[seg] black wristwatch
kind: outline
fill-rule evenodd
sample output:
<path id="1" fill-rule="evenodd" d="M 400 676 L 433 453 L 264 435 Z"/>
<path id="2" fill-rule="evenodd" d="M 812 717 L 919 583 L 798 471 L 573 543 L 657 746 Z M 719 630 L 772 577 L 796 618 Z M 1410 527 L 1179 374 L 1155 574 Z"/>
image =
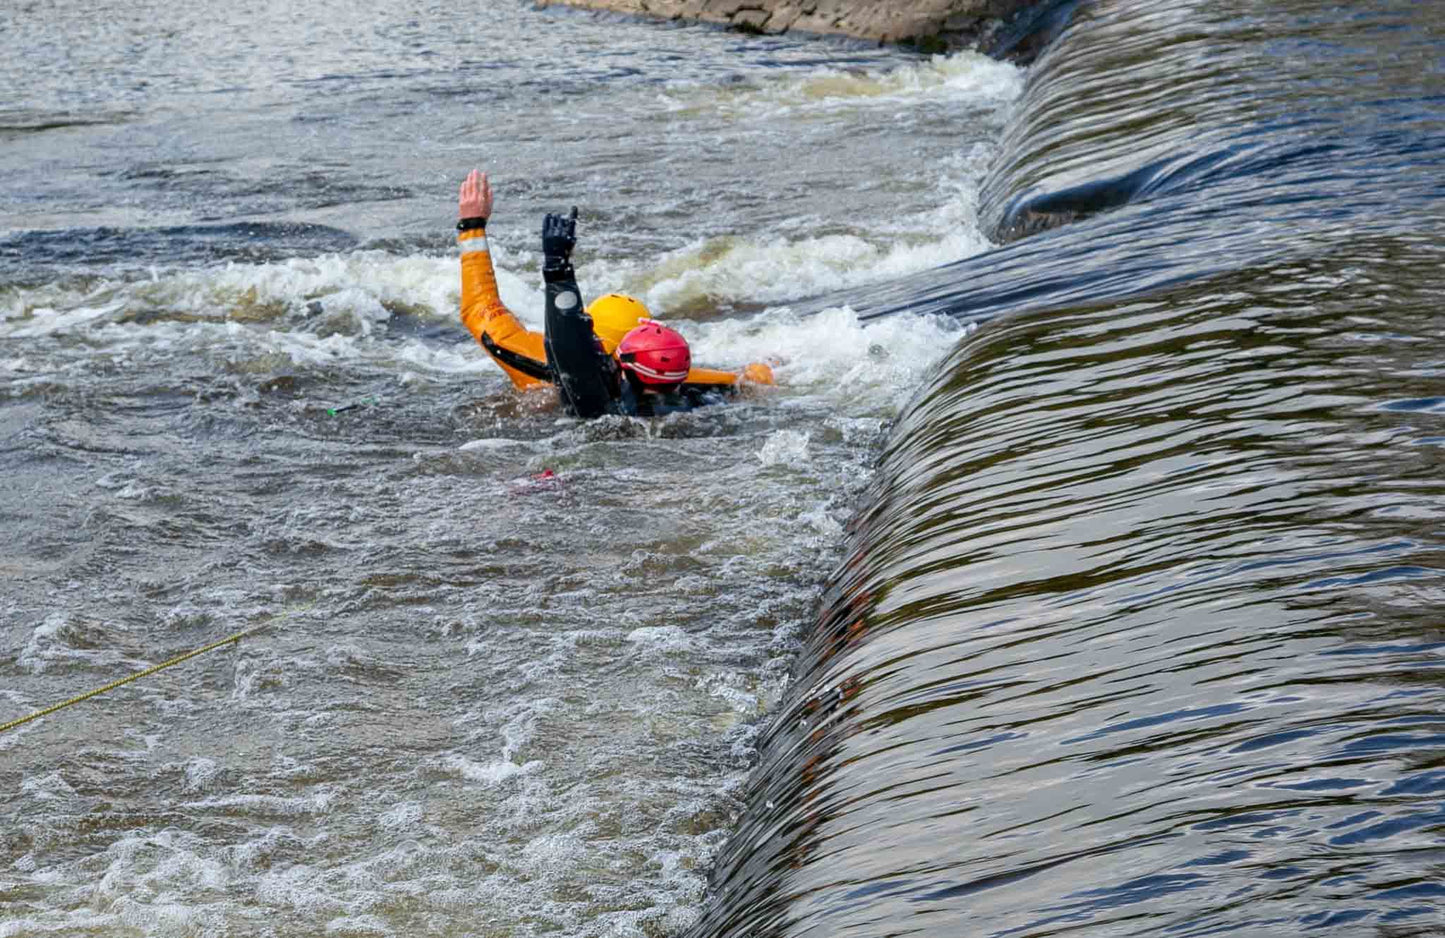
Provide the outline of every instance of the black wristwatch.
<path id="1" fill-rule="evenodd" d="M 483 217 L 462 218 L 456 223 L 456 231 L 465 231 L 478 229 L 485 230 L 487 219 Z"/>

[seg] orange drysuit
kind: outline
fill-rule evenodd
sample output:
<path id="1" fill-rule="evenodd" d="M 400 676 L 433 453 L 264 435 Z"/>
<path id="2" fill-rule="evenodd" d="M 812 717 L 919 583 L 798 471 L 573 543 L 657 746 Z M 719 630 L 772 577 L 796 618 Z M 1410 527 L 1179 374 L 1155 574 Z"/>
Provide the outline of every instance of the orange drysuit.
<path id="1" fill-rule="evenodd" d="M 529 330 L 501 301 L 484 229 L 475 228 L 458 232 L 461 261 L 461 321 L 519 390 L 553 383 L 546 359 L 543 333 Z M 735 392 L 743 381 L 773 384 L 772 370 L 764 363 L 749 364 L 742 372 L 693 367 L 689 371 L 683 389 L 729 393 Z"/>

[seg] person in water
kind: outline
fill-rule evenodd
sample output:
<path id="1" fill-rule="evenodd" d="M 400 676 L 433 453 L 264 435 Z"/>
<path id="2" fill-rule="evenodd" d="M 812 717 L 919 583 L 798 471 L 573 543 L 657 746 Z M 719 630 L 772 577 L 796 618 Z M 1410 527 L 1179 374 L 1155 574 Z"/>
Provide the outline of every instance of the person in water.
<path id="1" fill-rule="evenodd" d="M 746 383 L 772 384 L 772 371 L 766 364 L 750 364 L 741 372 L 692 367 L 686 342 L 677 332 L 650 320 L 646 307 L 635 298 L 615 293 L 603 295 L 582 310 L 569 255 L 575 243 L 575 216 L 547 215 L 543 233 L 547 306 L 545 334 L 527 329 L 501 301 L 484 231 L 492 211 L 493 195 L 486 175 L 473 170 L 459 188 L 457 238 L 461 252 L 461 321 L 519 390 L 557 383 L 566 407 L 582 417 L 608 412 L 647 415 L 714 402 L 739 391 Z"/>

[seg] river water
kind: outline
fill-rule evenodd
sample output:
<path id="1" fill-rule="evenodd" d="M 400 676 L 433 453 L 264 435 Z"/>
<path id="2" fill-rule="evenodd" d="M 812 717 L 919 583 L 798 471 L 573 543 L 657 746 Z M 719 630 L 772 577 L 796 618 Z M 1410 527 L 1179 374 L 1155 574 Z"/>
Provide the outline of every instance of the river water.
<path id="1" fill-rule="evenodd" d="M 796 310 L 795 300 L 892 280 L 989 248 L 976 216 L 980 186 L 1024 82 L 1021 69 L 968 54 L 939 60 L 858 46 L 618 21 L 501 0 L 484 4 L 60 2 L 0 7 L 0 445 L 0 723 L 251 627 L 258 635 L 0 736 L 0 937 L 42 935 L 663 935 L 683 932 L 703 910 L 709 869 L 740 816 L 757 737 L 778 707 L 892 420 L 971 320 L 923 313 L 864 323 L 843 298 Z M 541 212 L 580 205 L 579 277 L 586 291 L 629 290 L 681 328 L 705 365 L 774 360 L 779 386 L 730 405 L 663 420 L 567 421 L 547 396 L 517 395 L 457 323 L 456 186 L 473 165 L 490 171 L 499 200 L 490 233 L 504 297 L 522 317 L 540 323 L 538 234 Z"/>
<path id="2" fill-rule="evenodd" d="M 1034 65 L 984 189 L 982 218 L 1007 247 L 936 270 L 849 293 L 864 317 L 935 312 L 991 320 L 957 344 L 896 423 L 780 715 L 769 723 L 743 822 L 716 870 L 718 896 L 693 936 L 1420 935 L 1445 934 L 1445 459 L 1445 8 L 1433 3 L 1094 1 L 1077 5 L 1065 30 Z"/>
<path id="3" fill-rule="evenodd" d="M 0 451 L 5 479 L 0 720 L 8 720 L 250 626 L 255 637 L 0 736 L 0 935 L 866 936 L 1435 935 L 1445 931 L 1445 630 L 1445 184 L 1445 13 L 1438 4 L 1119 0 L 1053 4 L 1063 29 L 1028 72 L 1003 64 L 539 11 L 505 0 L 478 11 L 359 3 L 205 8 L 182 3 L 6 8 L 0 177 Z M 635 291 L 681 327 L 707 364 L 776 358 L 777 389 L 676 419 L 578 424 L 510 389 L 455 322 L 456 264 L 449 228 L 459 176 L 474 164 L 493 172 L 500 202 L 491 233 L 506 299 L 535 323 L 539 213 L 579 204 L 583 289 Z"/>

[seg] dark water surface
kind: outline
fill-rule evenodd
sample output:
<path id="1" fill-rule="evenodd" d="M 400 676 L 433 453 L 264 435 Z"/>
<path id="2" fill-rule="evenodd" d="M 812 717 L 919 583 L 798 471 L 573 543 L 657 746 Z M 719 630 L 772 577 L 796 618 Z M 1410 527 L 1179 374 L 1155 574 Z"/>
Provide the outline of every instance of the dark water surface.
<path id="1" fill-rule="evenodd" d="M 1435 935 L 1445 932 L 1445 297 L 1445 12 L 1438 4 L 1176 3 L 1100 0 L 1080 5 L 1066 31 L 1035 66 L 984 196 L 986 215 L 1010 247 L 851 296 L 865 314 L 924 309 L 998 318 L 959 344 L 895 426 L 781 715 L 770 725 L 744 819 L 715 876 L 720 896 L 692 935 Z"/>
<path id="2" fill-rule="evenodd" d="M 891 418 L 968 326 L 949 317 L 901 316 L 867 325 L 842 304 L 805 318 L 782 303 L 918 271 L 989 247 L 976 218 L 978 187 L 1023 81 L 1020 69 L 976 56 L 930 59 L 901 52 L 538 11 L 529 4 L 59 2 L 0 5 L 0 724 L 249 627 L 265 633 L 0 736 L 0 936 L 637 936 L 681 933 L 700 914 L 710 864 L 734 825 L 758 733 L 777 702 Z M 528 322 L 540 324 L 539 213 L 581 205 L 579 273 L 587 293 L 636 292 L 687 335 L 700 362 L 724 367 L 772 358 L 779 386 L 729 406 L 662 420 L 567 421 L 549 396 L 517 395 L 457 323 L 456 185 L 472 165 L 491 171 L 499 200 L 490 231 L 503 297 Z"/>

